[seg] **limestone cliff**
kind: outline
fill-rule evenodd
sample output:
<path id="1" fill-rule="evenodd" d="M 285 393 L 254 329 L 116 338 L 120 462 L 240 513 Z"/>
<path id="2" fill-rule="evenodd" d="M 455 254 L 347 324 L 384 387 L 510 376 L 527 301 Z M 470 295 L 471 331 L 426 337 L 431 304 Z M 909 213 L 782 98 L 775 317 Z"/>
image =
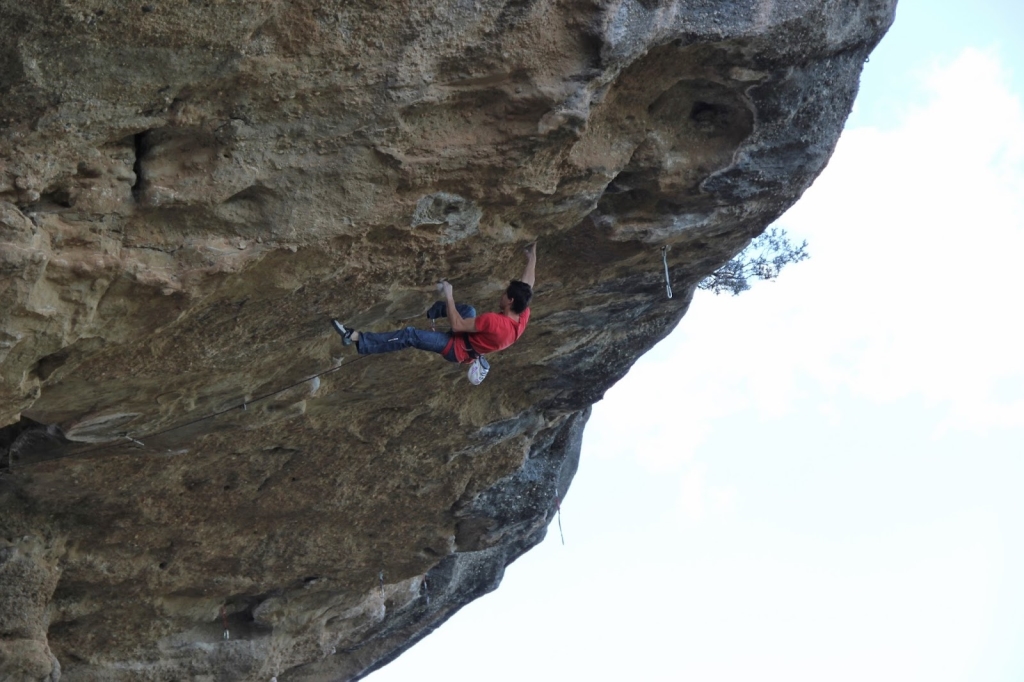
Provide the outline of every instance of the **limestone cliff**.
<path id="1" fill-rule="evenodd" d="M 574 473 L 589 406 L 682 318 L 696 282 L 738 251 L 797 198 L 826 164 L 852 105 L 862 64 L 893 18 L 895 0 L 445 0 L 379 3 L 331 0 L 0 0 L 0 655 L 0 678 L 8 680 L 354 680 L 385 664 L 471 600 L 497 586 L 506 565 L 541 540 Z M 356 359 L 327 325 L 333 316 L 374 331 L 422 324 L 438 278 L 450 277 L 459 299 L 492 309 L 507 280 L 521 272 L 520 248 L 539 238 L 538 282 L 531 323 L 520 343 L 492 358 L 491 376 L 473 388 L 461 369 L 420 351 Z M 666 297 L 661 247 L 667 250 L 674 298 Z"/>

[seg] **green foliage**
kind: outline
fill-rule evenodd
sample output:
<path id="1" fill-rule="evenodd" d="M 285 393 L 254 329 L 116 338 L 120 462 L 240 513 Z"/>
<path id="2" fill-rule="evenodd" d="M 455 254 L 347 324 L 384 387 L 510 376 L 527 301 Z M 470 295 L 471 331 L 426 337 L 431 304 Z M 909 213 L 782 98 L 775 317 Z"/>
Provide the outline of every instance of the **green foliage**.
<path id="1" fill-rule="evenodd" d="M 773 227 L 757 237 L 739 254 L 699 283 L 698 289 L 713 291 L 716 295 L 727 291 L 735 295 L 749 289 L 752 280 L 775 280 L 784 266 L 805 260 L 809 257 L 806 239 L 796 247 L 789 239 L 785 229 Z"/>

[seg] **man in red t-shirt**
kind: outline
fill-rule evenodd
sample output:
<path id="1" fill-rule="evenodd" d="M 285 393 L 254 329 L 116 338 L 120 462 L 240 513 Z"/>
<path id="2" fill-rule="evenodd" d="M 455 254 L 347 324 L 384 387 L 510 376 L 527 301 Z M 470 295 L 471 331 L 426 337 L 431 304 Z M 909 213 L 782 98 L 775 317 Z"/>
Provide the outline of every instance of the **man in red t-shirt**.
<path id="1" fill-rule="evenodd" d="M 499 300 L 499 313 L 483 313 L 478 318 L 473 307 L 455 303 L 450 282 L 443 281 L 441 286 L 445 299 L 443 308 L 451 324 L 451 332 L 440 332 L 409 327 L 393 332 L 382 333 L 360 332 L 347 328 L 337 320 L 331 320 L 335 330 L 340 334 L 345 345 L 355 344 L 360 355 L 392 352 L 411 347 L 439 353 L 451 362 L 468 363 L 483 355 L 506 348 L 516 341 L 524 331 L 530 316 L 529 305 L 535 280 L 536 258 L 536 242 L 524 248 L 527 264 L 520 280 L 512 280 Z"/>

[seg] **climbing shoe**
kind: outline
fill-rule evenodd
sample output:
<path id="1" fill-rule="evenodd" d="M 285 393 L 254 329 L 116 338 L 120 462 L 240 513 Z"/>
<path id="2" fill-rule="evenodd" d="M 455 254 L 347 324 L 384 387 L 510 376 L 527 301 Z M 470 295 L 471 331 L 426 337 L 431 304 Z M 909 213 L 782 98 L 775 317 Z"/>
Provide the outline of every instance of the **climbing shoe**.
<path id="1" fill-rule="evenodd" d="M 353 343 L 351 336 L 355 330 L 347 329 L 342 323 L 335 319 L 331 319 L 331 323 L 334 328 L 341 337 L 343 345 L 347 346 Z"/>

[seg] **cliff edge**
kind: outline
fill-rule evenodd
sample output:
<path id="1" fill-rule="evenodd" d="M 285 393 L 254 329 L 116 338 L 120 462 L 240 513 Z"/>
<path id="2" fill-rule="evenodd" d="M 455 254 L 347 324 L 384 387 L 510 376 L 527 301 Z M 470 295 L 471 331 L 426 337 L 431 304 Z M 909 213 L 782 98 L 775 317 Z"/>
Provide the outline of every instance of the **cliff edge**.
<path id="1" fill-rule="evenodd" d="M 797 199 L 826 164 L 852 106 L 862 65 L 893 19 L 895 0 L 704 0 L 341 2 L 326 0 L 0 1 L 0 680 L 357 680 L 390 661 L 472 599 L 498 587 L 505 566 L 540 541 L 573 477 L 590 406 L 683 317 L 696 283 L 735 254 Z M 541 244 L 532 319 L 521 341 L 491 358 L 491 376 L 474 388 L 462 369 L 421 351 L 360 358 L 329 328 L 331 316 L 372 331 L 423 325 L 439 277 L 451 279 L 459 299 L 492 310 L 505 284 L 522 270 L 521 247 L 536 238 Z M 675 296 L 666 297 L 663 246 Z"/>

